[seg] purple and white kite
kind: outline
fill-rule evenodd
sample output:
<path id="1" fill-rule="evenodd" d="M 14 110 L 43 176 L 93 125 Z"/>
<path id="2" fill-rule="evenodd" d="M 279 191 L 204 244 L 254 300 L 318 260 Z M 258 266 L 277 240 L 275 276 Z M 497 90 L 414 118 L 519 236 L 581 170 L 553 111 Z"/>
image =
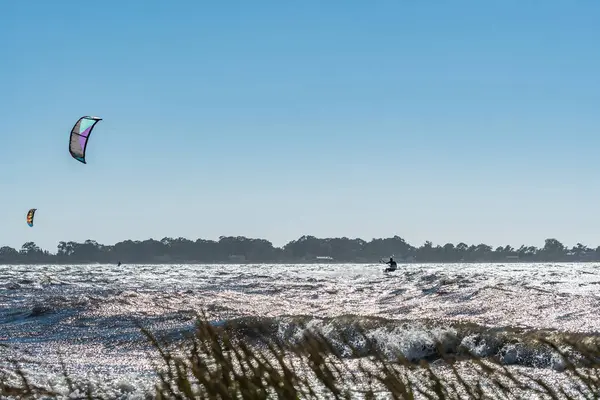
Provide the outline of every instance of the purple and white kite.
<path id="1" fill-rule="evenodd" d="M 86 150 L 90 135 L 95 125 L 102 120 L 101 118 L 89 116 L 84 116 L 78 120 L 71 131 L 70 136 L 69 149 L 71 156 L 82 163 L 86 164 L 85 158 Z"/>

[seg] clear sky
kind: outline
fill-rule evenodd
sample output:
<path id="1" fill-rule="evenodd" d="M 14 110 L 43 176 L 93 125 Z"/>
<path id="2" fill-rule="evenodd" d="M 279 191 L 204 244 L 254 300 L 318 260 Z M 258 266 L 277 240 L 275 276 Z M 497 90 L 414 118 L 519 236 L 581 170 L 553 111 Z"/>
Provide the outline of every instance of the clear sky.
<path id="1" fill-rule="evenodd" d="M 305 234 L 370 238 L 400 235 L 413 244 L 455 242 L 543 246 L 544 238 L 555 237 L 567 244 L 600 245 L 600 1 L 458 1 L 446 2 L 322 0 L 285 1 L 105 0 L 94 5 L 77 1 L 3 1 L 0 28 L 0 244 L 18 247 L 31 240 L 54 252 L 58 241 L 94 239 L 107 245 L 125 239 L 179 237 L 217 239 L 221 234 L 268 238 L 277 246 Z M 81 115 L 101 116 L 87 147 L 87 166 L 76 161 L 68 154 L 68 133 Z M 25 213 L 32 207 L 38 208 L 35 228 L 26 226 Z"/>

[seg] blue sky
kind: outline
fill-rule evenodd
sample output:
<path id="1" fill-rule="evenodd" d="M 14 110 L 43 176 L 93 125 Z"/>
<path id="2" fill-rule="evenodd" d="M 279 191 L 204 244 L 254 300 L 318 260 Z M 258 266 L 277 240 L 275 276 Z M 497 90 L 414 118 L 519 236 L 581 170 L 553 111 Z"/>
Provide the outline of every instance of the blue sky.
<path id="1" fill-rule="evenodd" d="M 600 25 L 599 1 L 463 1 L 443 2 L 306 0 L 302 2 L 261 1 L 105 1 L 94 7 L 67 0 L 51 2 L 24 0 L 2 4 L 0 84 L 0 159 L 0 244 L 19 247 L 29 239 L 54 252 L 58 241 L 94 239 L 108 244 L 125 239 L 179 237 L 217 239 L 221 234 L 268 238 L 277 246 L 305 234 L 370 238 L 398 234 L 417 246 L 425 241 L 541 245 L 545 237 L 555 237 L 568 244 L 600 245 L 600 138 Z M 103 117 L 91 135 L 86 166 L 72 159 L 68 152 L 68 132 L 82 114 Z M 34 229 L 26 225 L 24 216 L 30 207 L 39 208 Z"/>

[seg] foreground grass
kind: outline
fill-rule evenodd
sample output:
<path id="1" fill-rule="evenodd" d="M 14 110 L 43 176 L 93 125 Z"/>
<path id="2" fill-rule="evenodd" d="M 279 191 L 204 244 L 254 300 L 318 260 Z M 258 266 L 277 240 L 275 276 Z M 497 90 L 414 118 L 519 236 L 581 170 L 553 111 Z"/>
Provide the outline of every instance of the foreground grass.
<path id="1" fill-rule="evenodd" d="M 561 348 L 546 338 L 538 338 L 540 345 L 552 348 L 561 358 L 561 372 L 547 370 L 552 379 L 544 379 L 544 371 L 525 368 L 509 368 L 494 359 L 483 359 L 467 355 L 445 354 L 441 343 L 437 348 L 437 360 L 430 363 L 424 361 L 412 362 L 400 356 L 392 359 L 384 356 L 366 336 L 345 338 L 344 343 L 355 351 L 354 355 L 341 355 L 327 338 L 317 333 L 306 333 L 300 342 L 293 345 L 279 343 L 258 331 L 253 333 L 251 343 L 247 332 L 242 336 L 224 327 L 216 328 L 200 317 L 194 336 L 176 346 L 159 339 L 146 329 L 140 328 L 159 355 L 155 368 L 157 376 L 154 392 L 145 397 L 153 399 L 330 399 L 374 399 L 378 398 L 409 399 L 600 399 L 600 350 L 597 343 L 573 340 L 569 343 L 561 343 Z M 0 374 L 0 399 L 55 398 L 83 398 L 92 399 L 115 398 L 97 393 L 91 384 L 84 382 L 73 382 L 65 371 L 64 378 L 67 389 L 59 391 L 52 388 L 32 385 L 15 361 L 13 370 Z"/>

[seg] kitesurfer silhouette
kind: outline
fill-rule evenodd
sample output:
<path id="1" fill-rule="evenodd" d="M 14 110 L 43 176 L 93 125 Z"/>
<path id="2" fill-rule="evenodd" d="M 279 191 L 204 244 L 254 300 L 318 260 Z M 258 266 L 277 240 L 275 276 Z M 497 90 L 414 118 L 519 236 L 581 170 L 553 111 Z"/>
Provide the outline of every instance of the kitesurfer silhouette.
<path id="1" fill-rule="evenodd" d="M 393 257 L 390 257 L 390 260 L 384 264 L 388 264 L 390 266 L 383 271 L 387 272 L 394 271 L 397 269 L 397 265 L 396 261 L 393 260 Z"/>

